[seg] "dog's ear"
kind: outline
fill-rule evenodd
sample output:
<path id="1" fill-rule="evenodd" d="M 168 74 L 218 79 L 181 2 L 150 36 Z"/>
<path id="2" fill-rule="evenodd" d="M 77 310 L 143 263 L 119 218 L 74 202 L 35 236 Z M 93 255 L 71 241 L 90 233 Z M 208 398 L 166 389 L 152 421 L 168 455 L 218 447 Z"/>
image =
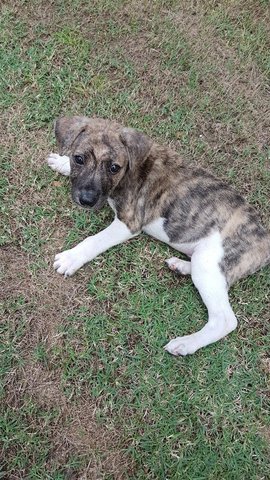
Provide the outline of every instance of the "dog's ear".
<path id="1" fill-rule="evenodd" d="M 87 117 L 82 117 L 77 116 L 73 117 L 64 117 L 58 118 L 55 122 L 54 129 L 57 142 L 61 154 L 65 154 L 69 153 L 70 148 L 79 135 L 83 133 L 86 127 L 87 123 Z"/>
<path id="2" fill-rule="evenodd" d="M 131 128 L 123 128 L 120 133 L 120 139 L 123 144 L 126 148 L 128 153 L 129 161 L 129 165 L 131 169 L 132 169 L 136 161 L 140 161 L 144 159 L 148 154 L 152 146 L 153 142 L 148 136 L 141 132 L 135 129 Z"/>

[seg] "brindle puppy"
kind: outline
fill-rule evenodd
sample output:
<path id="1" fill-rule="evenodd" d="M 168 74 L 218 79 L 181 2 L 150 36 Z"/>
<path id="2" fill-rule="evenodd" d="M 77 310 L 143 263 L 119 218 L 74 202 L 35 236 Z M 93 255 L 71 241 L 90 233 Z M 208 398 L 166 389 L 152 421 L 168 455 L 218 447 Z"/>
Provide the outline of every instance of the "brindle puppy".
<path id="1" fill-rule="evenodd" d="M 187 165 L 179 155 L 168 148 L 157 144 L 144 134 L 134 129 L 124 128 L 116 123 L 101 119 L 89 119 L 85 117 L 57 119 L 55 131 L 62 156 L 52 153 L 47 160 L 51 168 L 71 178 L 73 200 L 81 206 L 99 209 L 107 201 L 115 213 L 115 220 L 103 231 L 85 240 L 73 248 L 56 255 L 54 268 L 66 277 L 72 275 L 78 269 L 104 251 L 137 235 L 143 231 L 192 258 L 189 262 L 174 257 L 167 260 L 168 267 L 182 274 L 190 274 L 208 310 L 209 319 L 206 325 L 198 332 L 171 340 L 164 348 L 174 355 L 192 354 L 200 348 L 217 341 L 236 328 L 237 321 L 229 302 L 228 291 L 231 284 L 240 278 L 254 272 L 270 262 L 270 235 L 263 227 L 254 209 L 232 188 L 202 169 Z"/>

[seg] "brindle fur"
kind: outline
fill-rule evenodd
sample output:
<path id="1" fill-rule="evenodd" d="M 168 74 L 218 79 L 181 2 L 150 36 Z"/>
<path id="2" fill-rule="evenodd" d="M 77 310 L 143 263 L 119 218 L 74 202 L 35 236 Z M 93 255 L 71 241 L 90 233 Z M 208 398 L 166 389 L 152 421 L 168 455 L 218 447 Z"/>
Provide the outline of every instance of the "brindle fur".
<path id="1" fill-rule="evenodd" d="M 71 159 L 71 177 L 73 197 L 76 201 L 78 191 L 83 188 L 97 189 L 101 197 L 95 206 L 99 209 L 108 198 L 112 199 L 118 218 L 128 226 L 132 233 L 140 232 L 143 227 L 159 217 L 164 217 L 164 229 L 172 243 L 191 243 L 209 235 L 213 231 L 220 231 L 223 243 L 224 255 L 220 263 L 220 268 L 226 278 L 228 286 L 240 278 L 250 274 L 270 262 L 270 236 L 261 223 L 256 211 L 248 205 L 242 196 L 227 184 L 204 170 L 188 164 L 176 153 L 166 146 L 160 146 L 144 134 L 134 129 L 125 129 L 119 124 L 101 119 L 89 119 L 85 117 L 60 118 L 56 124 L 56 137 L 63 154 L 69 155 Z M 84 155 L 85 166 L 77 166 L 72 159 L 77 154 Z M 112 176 L 108 167 L 114 161 L 121 167 L 120 172 Z"/>

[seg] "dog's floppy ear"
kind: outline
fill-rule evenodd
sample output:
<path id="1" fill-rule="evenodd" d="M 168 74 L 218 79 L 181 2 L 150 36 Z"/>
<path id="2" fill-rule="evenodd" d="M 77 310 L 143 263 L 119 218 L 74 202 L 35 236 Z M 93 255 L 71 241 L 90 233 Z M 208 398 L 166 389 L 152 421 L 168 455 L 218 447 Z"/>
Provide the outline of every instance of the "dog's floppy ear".
<path id="1" fill-rule="evenodd" d="M 120 133 L 120 139 L 123 144 L 126 148 L 128 153 L 129 161 L 129 165 L 132 170 L 134 164 L 137 160 L 140 161 L 146 157 L 150 150 L 153 142 L 148 136 L 141 132 L 135 129 L 131 128 L 123 128 Z"/>
<path id="2" fill-rule="evenodd" d="M 55 123 L 54 129 L 57 142 L 61 154 L 65 154 L 69 153 L 70 148 L 74 142 L 78 137 L 85 130 L 87 123 L 87 117 L 82 117 L 77 116 L 73 117 L 61 117 L 56 120 Z"/>

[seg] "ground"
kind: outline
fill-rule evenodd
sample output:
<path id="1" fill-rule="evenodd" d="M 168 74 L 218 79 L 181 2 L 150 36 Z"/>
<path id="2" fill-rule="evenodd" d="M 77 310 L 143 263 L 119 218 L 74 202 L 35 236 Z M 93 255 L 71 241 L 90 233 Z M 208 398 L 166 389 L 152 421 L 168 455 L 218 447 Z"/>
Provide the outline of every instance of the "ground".
<path id="1" fill-rule="evenodd" d="M 113 217 L 108 207 L 97 214 L 81 210 L 71 202 L 68 180 L 49 170 L 45 162 L 46 155 L 54 150 L 53 121 L 57 116 L 76 113 L 114 118 L 126 125 L 140 128 L 161 142 L 170 144 L 192 163 L 203 166 L 234 185 L 259 210 L 265 226 L 270 228 L 269 93 L 269 0 L 182 1 L 58 0 L 6 0 L 1 3 L 0 35 L 1 43 L 0 59 L 1 151 L 0 203 L 1 279 L 0 448 L 2 479 L 98 480 L 103 479 L 262 480 L 270 478 L 269 448 L 270 428 L 269 403 L 269 343 L 270 267 L 234 285 L 229 294 L 239 321 L 239 329 L 225 339 L 187 358 L 173 358 L 162 347 L 174 336 L 193 332 L 206 322 L 206 312 L 189 278 L 175 276 L 163 262 L 175 252 L 143 235 L 102 255 L 66 281 L 52 269 L 54 255 L 107 225 Z"/>

